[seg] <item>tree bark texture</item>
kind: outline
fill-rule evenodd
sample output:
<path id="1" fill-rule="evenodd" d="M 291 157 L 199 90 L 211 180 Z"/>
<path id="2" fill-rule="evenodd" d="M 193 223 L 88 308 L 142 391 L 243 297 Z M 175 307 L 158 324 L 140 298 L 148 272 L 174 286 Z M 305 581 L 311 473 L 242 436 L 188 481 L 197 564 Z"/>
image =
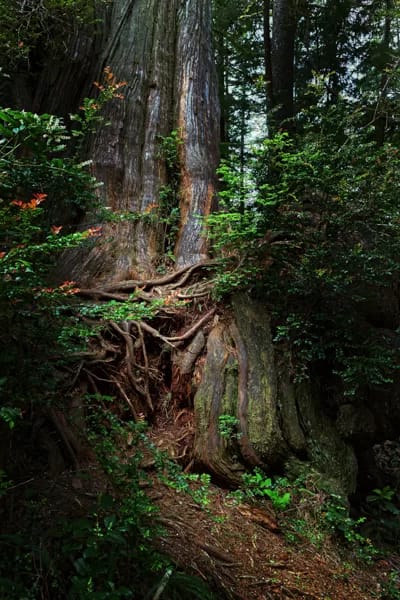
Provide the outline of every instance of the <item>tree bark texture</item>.
<path id="1" fill-rule="evenodd" d="M 287 359 L 277 353 L 273 346 L 268 312 L 263 305 L 239 294 L 233 301 L 233 314 L 215 325 L 208 337 L 206 360 L 202 379 L 194 400 L 196 431 L 194 454 L 198 465 L 211 471 L 220 480 L 231 483 L 239 482 L 245 469 L 261 466 L 268 472 L 275 472 L 287 464 L 298 476 L 302 469 L 314 469 L 334 491 L 347 494 L 354 492 L 357 478 L 357 461 L 352 447 L 342 438 L 333 421 L 325 414 L 321 402 L 322 392 L 308 384 L 295 385 L 290 381 Z M 220 424 L 227 415 L 236 420 L 236 428 L 224 434 Z"/>
<path id="2" fill-rule="evenodd" d="M 175 196 L 180 210 L 179 231 L 175 246 L 176 265 L 181 266 L 194 263 L 205 257 L 207 252 L 201 218 L 210 212 L 214 195 L 214 175 L 218 160 L 219 120 L 217 85 L 212 58 L 211 37 L 211 9 L 209 0 L 114 0 L 98 66 L 98 75 L 108 64 L 119 81 L 123 80 L 128 83 L 122 90 L 126 99 L 113 101 L 105 110 L 104 116 L 109 125 L 100 127 L 93 138 L 90 151 L 94 174 L 104 185 L 98 190 L 102 203 L 113 213 L 128 213 L 133 218 L 103 225 L 103 241 L 77 259 L 76 252 L 67 257 L 67 271 L 73 279 L 86 284 L 96 281 L 117 280 L 152 274 L 162 251 L 162 238 L 174 206 L 163 195 L 169 184 L 165 158 L 162 154 L 162 139 L 177 131 L 179 139 L 179 159 L 173 167 L 178 184 Z"/>

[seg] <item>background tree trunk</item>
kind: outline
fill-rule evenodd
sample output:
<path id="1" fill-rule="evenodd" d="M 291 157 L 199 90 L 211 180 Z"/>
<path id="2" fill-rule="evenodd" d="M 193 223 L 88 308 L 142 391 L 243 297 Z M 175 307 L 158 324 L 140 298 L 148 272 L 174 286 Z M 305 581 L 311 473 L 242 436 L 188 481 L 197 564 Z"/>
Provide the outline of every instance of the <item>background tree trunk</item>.
<path id="1" fill-rule="evenodd" d="M 289 121 L 293 118 L 294 110 L 293 102 L 294 92 L 294 58 L 296 26 L 297 28 L 296 4 L 295 0 L 274 0 L 273 5 L 273 16 L 272 39 L 271 57 L 272 69 L 272 84 L 274 107 L 273 121 L 278 127 L 282 127 L 286 129 L 291 129 L 294 124 Z"/>

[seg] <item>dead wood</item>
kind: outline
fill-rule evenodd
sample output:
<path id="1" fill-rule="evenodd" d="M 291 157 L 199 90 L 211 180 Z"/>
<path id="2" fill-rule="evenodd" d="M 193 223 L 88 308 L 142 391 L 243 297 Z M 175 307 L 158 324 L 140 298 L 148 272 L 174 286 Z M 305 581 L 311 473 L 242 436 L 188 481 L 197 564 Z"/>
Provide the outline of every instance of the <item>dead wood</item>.
<path id="1" fill-rule="evenodd" d="M 243 516 L 248 518 L 252 521 L 260 525 L 265 528 L 274 533 L 280 532 L 280 528 L 275 518 L 269 515 L 265 511 L 255 507 L 241 505 L 236 508 Z"/>
<path id="2" fill-rule="evenodd" d="M 233 564 L 238 565 L 237 561 L 233 559 L 230 555 L 209 544 L 204 543 L 200 543 L 197 545 L 209 555 L 224 563 L 228 564 L 233 565 Z"/>

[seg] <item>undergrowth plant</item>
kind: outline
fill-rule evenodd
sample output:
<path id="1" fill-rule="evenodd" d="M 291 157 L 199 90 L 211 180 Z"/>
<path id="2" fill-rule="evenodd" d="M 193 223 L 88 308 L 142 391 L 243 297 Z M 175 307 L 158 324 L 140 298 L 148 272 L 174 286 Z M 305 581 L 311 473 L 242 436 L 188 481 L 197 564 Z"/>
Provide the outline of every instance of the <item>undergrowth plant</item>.
<path id="1" fill-rule="evenodd" d="M 223 414 L 218 417 L 218 429 L 220 436 L 228 440 L 238 440 L 242 435 L 238 428 L 239 422 L 238 418 L 232 415 L 227 414 Z"/>
<path id="2" fill-rule="evenodd" d="M 260 468 L 255 468 L 253 472 L 242 474 L 242 483 L 238 490 L 231 493 L 231 497 L 240 502 L 245 500 L 250 501 L 256 501 L 262 499 L 269 499 L 275 509 L 282 510 L 286 509 L 291 502 L 291 493 L 288 489 L 288 483 L 285 479 L 279 478 L 274 479 L 268 476 Z"/>
<path id="3" fill-rule="evenodd" d="M 105 103 L 120 97 L 120 89 L 125 82 L 117 82 L 110 69 L 106 67 L 95 106 L 90 99 L 85 102 L 80 115 L 70 116 L 75 128 L 69 129 L 61 117 L 5 108 L 0 108 L 0 320 L 2 349 L 0 359 L 4 404 L 1 408 L 0 416 L 12 423 L 10 410 L 25 410 L 40 398 L 43 403 L 54 391 L 56 384 L 52 377 L 54 362 L 49 358 L 57 353 L 57 333 L 65 324 L 68 311 L 61 315 L 57 309 L 60 304 L 69 303 L 77 290 L 75 283 L 67 281 L 49 288 L 48 277 L 62 251 L 83 244 L 91 244 L 101 233 L 101 228 L 89 226 L 86 231 L 76 232 L 74 228 L 80 211 L 95 207 L 96 201 L 95 188 L 97 184 L 88 171 L 88 162 L 83 162 L 78 158 L 75 138 L 81 139 L 92 125 L 102 118 L 100 112 Z M 65 218 L 66 209 L 69 216 Z"/>
<path id="4" fill-rule="evenodd" d="M 32 522 L 27 531 L 0 535 L 0 594 L 10 600 L 25 598 L 50 598 L 62 592 L 66 598 L 137 599 L 160 597 L 183 600 L 189 597 L 200 600 L 215 598 L 208 586 L 198 578 L 181 572 L 168 558 L 155 549 L 154 540 L 164 532 L 157 519 L 158 510 L 146 493 L 145 483 L 149 481 L 148 473 L 142 468 L 144 452 L 153 454 L 160 477 L 167 472 L 166 483 L 184 493 L 190 493 L 193 499 L 203 507 L 207 507 L 208 475 L 196 477 L 186 475 L 150 442 L 146 434 L 146 423 L 122 421 L 111 410 L 112 397 L 86 396 L 88 440 L 97 458 L 96 468 L 92 462 L 90 472 L 84 468 L 78 474 L 82 480 L 93 481 L 98 494 L 77 494 L 78 502 L 70 507 L 68 516 L 57 515 L 49 517 L 47 504 L 31 504 L 41 515 L 38 521 L 31 515 Z M 7 494 L 9 483 L 4 479 L 0 485 L 0 493 Z M 83 511 L 81 507 L 87 497 L 93 498 Z M 201 484 L 192 490 L 190 484 L 193 480 Z M 46 517 L 46 528 L 43 522 Z"/>
<path id="5" fill-rule="evenodd" d="M 303 116 L 301 137 L 296 137 L 280 131 L 254 148 L 252 161 L 248 162 L 247 175 L 251 186 L 238 188 L 236 165 L 225 162 L 220 169 L 222 188 L 220 210 L 207 219 L 207 227 L 215 253 L 222 258 L 215 288 L 216 297 L 226 296 L 239 289 L 245 289 L 271 308 L 276 343 L 282 348 L 290 348 L 292 355 L 293 379 L 307 379 L 311 365 L 322 363 L 341 384 L 345 395 L 353 397 L 362 387 L 386 385 L 392 381 L 397 369 L 396 353 L 390 332 L 380 331 L 366 317 L 372 302 L 389 291 L 399 272 L 400 235 L 398 197 L 400 176 L 400 156 L 395 144 L 377 144 L 369 127 L 358 127 L 363 115 L 352 113 L 352 106 L 342 97 L 338 103 L 322 111 L 315 107 Z M 338 135 L 338 121 L 342 135 Z"/>
<path id="6" fill-rule="evenodd" d="M 357 558 L 369 562 L 379 553 L 371 539 L 362 532 L 362 527 L 366 520 L 365 516 L 355 518 L 350 515 L 350 508 L 347 498 L 331 490 L 329 486 L 321 482 L 319 475 L 311 473 L 307 475 L 303 475 L 292 481 L 286 479 L 282 481 L 283 489 L 289 492 L 292 500 L 281 521 L 287 540 L 292 543 L 296 543 L 300 539 L 305 538 L 318 548 L 328 541 L 332 543 L 338 543 L 341 548 L 345 547 L 350 552 Z"/>
<path id="7" fill-rule="evenodd" d="M 162 224 L 163 230 L 161 246 L 161 254 L 174 263 L 175 258 L 173 253 L 178 232 L 180 219 L 179 194 L 180 178 L 180 162 L 179 149 L 183 142 L 181 135 L 179 130 L 172 130 L 169 135 L 160 137 L 159 144 L 159 157 L 164 161 L 166 172 L 167 183 L 161 187 L 159 191 L 158 214 L 158 221 Z"/>

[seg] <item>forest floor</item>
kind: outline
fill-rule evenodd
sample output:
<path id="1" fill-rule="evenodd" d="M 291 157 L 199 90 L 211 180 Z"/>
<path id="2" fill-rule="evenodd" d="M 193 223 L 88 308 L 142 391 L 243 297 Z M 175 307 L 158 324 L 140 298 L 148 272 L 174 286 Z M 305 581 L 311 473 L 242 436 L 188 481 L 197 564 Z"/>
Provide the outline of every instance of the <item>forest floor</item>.
<path id="1" fill-rule="evenodd" d="M 276 512 L 268 499 L 258 503 L 238 501 L 231 492 L 204 479 L 189 481 L 186 490 L 178 485 L 174 487 L 161 479 L 151 459 L 145 469 L 146 476 L 142 483 L 148 497 L 159 508 L 153 517 L 163 532 L 153 541 L 158 550 L 169 557 L 179 570 L 199 577 L 209 585 L 218 599 L 229 600 L 300 599 L 309 600 L 397 600 L 400 596 L 400 577 L 388 586 L 390 573 L 400 573 L 400 556 L 394 555 L 376 558 L 368 563 L 358 560 L 354 551 L 335 544 L 328 536 L 319 537 L 317 524 L 314 531 L 317 542 L 312 543 L 312 535 L 300 535 L 288 526 L 288 509 L 283 513 Z M 79 470 L 67 469 L 55 476 L 37 474 L 13 490 L 15 500 L 12 504 L 14 519 L 23 524 L 25 504 L 35 502 L 37 526 L 48 526 L 59 518 L 82 516 L 90 512 L 99 495 L 109 489 L 109 481 L 94 462 L 90 461 Z"/>
<path id="2" fill-rule="evenodd" d="M 261 508 L 247 504 L 235 504 L 228 491 L 212 485 L 209 488 L 210 503 L 206 510 L 194 502 L 190 495 L 178 492 L 162 484 L 156 484 L 150 491 L 159 508 L 159 521 L 165 528 L 165 533 L 159 541 L 159 547 L 173 559 L 179 567 L 204 579 L 224 597 L 240 600 L 284 599 L 331 600 L 367 600 L 391 597 L 385 594 L 385 576 L 396 563 L 400 567 L 400 556 L 377 560 L 372 565 L 357 563 L 351 555 L 339 554 L 337 548 L 326 542 L 316 546 L 306 539 L 299 536 L 296 541 L 290 540 L 270 507 L 266 505 Z"/>
<path id="3" fill-rule="evenodd" d="M 257 505 L 234 502 L 229 491 L 212 484 L 206 486 L 207 505 L 195 501 L 192 494 L 185 491 L 179 491 L 162 482 L 153 473 L 146 487 L 148 497 L 159 507 L 155 518 L 163 531 L 155 541 L 156 548 L 171 559 L 178 569 L 206 581 L 219 600 L 268 600 L 272 599 L 305 600 L 358 600 L 397 599 L 400 595 L 388 595 L 386 583 L 389 573 L 400 569 L 400 556 L 394 556 L 378 559 L 368 564 L 356 560 L 350 551 L 342 551 L 326 540 L 317 545 L 311 543 L 308 538 L 298 535 L 295 540 L 288 535 L 288 531 L 268 502 Z M 57 479 L 37 481 L 34 486 L 41 496 L 48 498 L 43 511 L 48 521 L 51 517 L 72 515 L 77 508 L 80 514 L 90 507 L 94 498 L 104 490 L 105 480 L 95 467 L 89 466 L 80 473 L 65 470 Z M 194 481 L 191 485 L 192 492 L 198 492 L 202 484 Z"/>
<path id="4" fill-rule="evenodd" d="M 367 563 L 358 559 L 355 550 L 336 543 L 327 533 L 322 534 L 320 524 L 305 514 L 300 516 L 306 528 L 301 531 L 292 525 L 300 515 L 292 505 L 282 513 L 276 512 L 268 500 L 256 503 L 234 497 L 231 491 L 211 483 L 205 478 L 196 480 L 184 479 L 186 486 L 164 483 L 155 467 L 154 456 L 149 455 L 147 465 L 141 465 L 147 475 L 142 482 L 149 498 L 159 509 L 153 517 L 163 530 L 153 542 L 180 570 L 206 581 L 218 600 L 268 600 L 272 599 L 319 600 L 400 600 L 400 555 L 379 556 Z M 28 443 L 20 482 L 9 489 L 7 510 L 0 517 L 0 523 L 8 520 L 23 526 L 26 515 L 35 510 L 36 531 L 61 519 L 84 517 L 92 511 L 100 495 L 109 488 L 110 483 L 98 467 L 93 453 L 89 453 L 83 465 L 76 462 L 66 434 L 56 442 L 65 422 L 53 411 L 49 418 L 40 420 L 36 433 L 37 464 Z M 164 328 L 160 331 L 143 323 L 134 322 L 135 340 L 130 329 L 123 329 L 114 322 L 102 346 L 83 356 L 88 360 L 84 370 L 81 363 L 78 372 L 88 372 L 91 393 L 99 393 L 98 382 L 114 382 L 136 417 L 141 420 L 141 405 L 132 408 L 124 386 L 136 377 L 125 365 L 134 365 L 147 376 L 153 375 L 152 385 L 167 398 L 173 387 L 175 395 L 185 386 L 186 379 L 177 377 L 173 369 L 169 388 L 165 387 L 159 373 L 162 369 L 160 342 L 171 347 L 174 343 L 187 342 L 200 327 L 207 326 L 215 311 L 204 300 L 204 286 L 209 283 L 201 280 L 195 284 L 206 309 L 201 312 L 195 306 L 191 315 L 184 307 L 177 313 L 174 309 L 155 324 Z M 149 433 L 152 443 L 189 472 L 193 464 L 192 449 L 194 435 L 193 416 L 187 404 L 178 404 L 174 415 L 164 406 Z M 150 295 L 154 286 L 169 284 L 168 293 L 177 295 L 177 287 L 185 284 L 194 267 L 170 276 L 143 284 L 140 293 Z M 120 283 L 117 290 L 80 290 L 83 295 L 98 297 L 118 293 L 118 300 L 124 300 L 128 288 Z M 142 396 L 142 405 L 147 399 L 152 409 L 149 386 L 141 387 L 134 381 Z M 67 462 L 61 457 L 66 447 L 70 449 Z M 115 388 L 105 388 L 114 397 Z M 180 330 L 170 329 L 178 321 Z M 181 297 L 186 297 L 189 292 L 180 290 Z M 127 457 L 123 449 L 122 464 Z M 58 455 L 61 459 L 60 466 L 55 459 Z M 179 275 L 178 284 L 172 280 Z"/>

